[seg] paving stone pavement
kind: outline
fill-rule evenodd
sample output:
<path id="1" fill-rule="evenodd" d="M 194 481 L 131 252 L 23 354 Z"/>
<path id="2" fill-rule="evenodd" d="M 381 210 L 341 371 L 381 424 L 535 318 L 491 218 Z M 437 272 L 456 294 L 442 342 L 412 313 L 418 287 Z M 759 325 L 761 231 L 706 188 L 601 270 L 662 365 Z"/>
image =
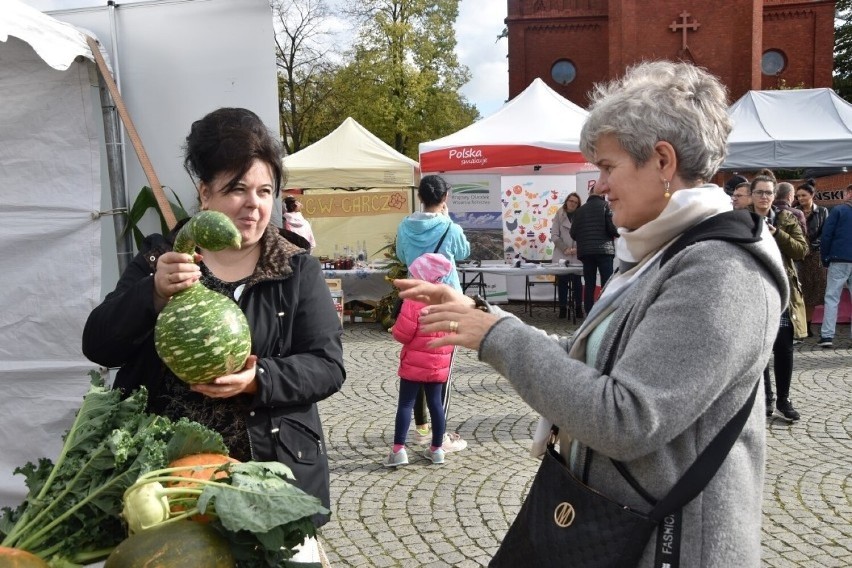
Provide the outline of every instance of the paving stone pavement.
<path id="1" fill-rule="evenodd" d="M 527 454 L 537 417 L 492 368 L 478 361 L 474 352 L 462 348 L 457 352 L 448 431 L 458 431 L 470 444 L 463 452 L 447 454 L 445 465 L 431 465 L 408 438 L 409 465 L 391 470 L 380 465 L 392 443 L 398 384 L 397 375 L 399 344 L 376 324 L 345 324 L 344 345 L 348 378 L 341 392 L 320 404 L 331 463 L 332 521 L 321 529 L 321 539 L 332 567 L 485 567 L 522 503 L 539 463 Z M 793 425 L 776 416 L 767 421 L 767 455 L 763 523 L 763 565 L 769 567 L 852 567 L 852 342 L 848 325 L 839 325 L 834 349 L 821 349 L 813 338 L 796 347 L 791 398 L 803 419 Z M 521 304 L 507 307 L 533 325 L 560 335 L 576 329 L 568 320 L 559 320 L 549 307 L 535 307 L 532 316 L 523 314 Z"/>

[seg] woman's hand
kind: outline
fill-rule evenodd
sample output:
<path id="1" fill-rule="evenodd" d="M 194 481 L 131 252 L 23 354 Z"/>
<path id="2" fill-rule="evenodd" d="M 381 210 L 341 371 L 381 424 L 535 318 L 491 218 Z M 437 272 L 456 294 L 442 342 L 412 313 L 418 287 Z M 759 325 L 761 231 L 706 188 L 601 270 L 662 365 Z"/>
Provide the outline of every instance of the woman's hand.
<path id="1" fill-rule="evenodd" d="M 474 306 L 473 299 L 466 296 L 449 286 L 444 284 L 436 284 L 414 279 L 395 279 L 392 284 L 400 290 L 399 296 L 404 299 L 411 299 L 428 304 L 459 303 L 465 305 Z"/>
<path id="2" fill-rule="evenodd" d="M 201 255 L 197 253 L 193 256 L 172 251 L 162 254 L 158 259 L 154 279 L 154 302 L 157 312 L 161 311 L 169 299 L 178 292 L 188 288 L 200 279 L 201 273 L 197 262 L 201 260 Z"/>
<path id="3" fill-rule="evenodd" d="M 434 284 L 418 280 L 394 280 L 394 285 L 400 289 L 400 297 L 404 299 L 413 299 L 430 305 L 422 311 L 419 320 L 425 332 L 445 332 L 449 334 L 430 342 L 428 346 L 433 348 L 445 345 L 458 345 L 477 350 L 486 333 L 499 318 L 475 308 L 473 299 L 444 284 Z"/>
<path id="4" fill-rule="evenodd" d="M 482 340 L 490 329 L 499 320 L 498 316 L 482 311 L 471 306 L 458 303 L 447 303 L 425 307 L 421 312 L 419 321 L 424 332 L 444 332 L 448 334 L 428 343 L 428 348 L 434 348 L 446 345 L 457 345 L 478 351 Z"/>
<path id="5" fill-rule="evenodd" d="M 250 355 L 247 360 L 243 369 L 239 372 L 217 378 L 211 383 L 191 385 L 190 390 L 200 393 L 211 398 L 229 398 L 243 393 L 252 394 L 256 392 L 257 388 L 256 378 L 257 362 L 257 355 Z"/>

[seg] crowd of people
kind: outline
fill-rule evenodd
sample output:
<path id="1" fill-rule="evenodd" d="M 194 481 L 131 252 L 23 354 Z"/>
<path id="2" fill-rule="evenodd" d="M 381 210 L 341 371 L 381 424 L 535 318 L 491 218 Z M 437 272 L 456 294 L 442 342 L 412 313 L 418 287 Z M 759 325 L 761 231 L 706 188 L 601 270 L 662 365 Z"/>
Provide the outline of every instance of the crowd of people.
<path id="1" fill-rule="evenodd" d="M 764 170 L 750 180 L 737 174 L 722 188 L 710 182 L 725 158 L 730 127 L 724 86 L 706 71 L 686 63 L 648 62 L 632 67 L 622 78 L 596 87 L 581 137 L 581 152 L 601 171 L 585 202 L 577 192 L 567 195 L 552 224 L 553 260 L 583 263 L 583 277 L 558 277 L 559 318 L 565 318 L 570 304 L 583 323 L 570 337 L 546 336 L 511 313 L 462 293 L 455 262 L 470 255 L 470 243 L 446 210 L 450 186 L 441 176 L 425 176 L 417 189 L 421 208 L 397 227 L 396 254 L 409 270 L 409 278 L 394 281 L 404 302 L 391 333 L 400 344 L 399 392 L 392 445 L 382 464 L 392 468 L 408 464 L 406 445 L 413 412 L 415 437 L 430 464 L 443 464 L 447 453 L 464 450 L 468 443 L 448 428 L 454 350 L 468 347 L 509 381 L 522 399 L 542 417 L 532 452 L 541 456 L 549 433 L 556 435 L 567 467 L 586 485 L 629 508 L 648 509 L 647 496 L 664 497 L 737 411 L 747 407 L 762 377 L 767 415 L 799 420 L 790 397 L 795 342 L 808 337 L 816 305 L 825 305 L 818 345 L 832 346 L 841 291 L 852 286 L 852 184 L 845 191 L 846 202 L 829 211 L 814 202 L 815 186 L 811 179 L 795 188 Z M 118 369 L 113 386 L 128 393 L 143 386 L 149 390 L 149 411 L 174 418 L 188 417 L 220 432 L 235 459 L 280 461 L 293 469 L 297 485 L 330 507 L 328 454 L 317 403 L 341 390 L 345 377 L 341 326 L 318 260 L 309 254 L 316 243 L 295 196 L 285 199 L 285 228 L 269 224 L 285 178 L 280 143 L 253 112 L 223 107 L 194 122 L 185 143 L 185 167 L 197 188 L 199 209 L 224 212 L 241 231 L 240 249 L 172 251 L 179 225 L 169 235 L 150 235 L 111 293 L 90 314 L 83 335 L 83 353 L 94 362 Z M 676 549 L 702 566 L 758 566 L 765 440 L 763 408 L 755 406 L 716 475 L 704 487 L 701 499 L 683 506 Z M 233 300 L 245 314 L 252 333 L 252 352 L 243 369 L 205 384 L 188 385 L 178 379 L 158 356 L 153 342 L 157 316 L 172 297 L 199 282 Z M 652 536 L 635 565 L 646 567 L 665 561 Z M 317 561 L 316 541 L 304 542 L 298 560 Z M 313 521 L 320 527 L 329 517 L 317 516 Z"/>

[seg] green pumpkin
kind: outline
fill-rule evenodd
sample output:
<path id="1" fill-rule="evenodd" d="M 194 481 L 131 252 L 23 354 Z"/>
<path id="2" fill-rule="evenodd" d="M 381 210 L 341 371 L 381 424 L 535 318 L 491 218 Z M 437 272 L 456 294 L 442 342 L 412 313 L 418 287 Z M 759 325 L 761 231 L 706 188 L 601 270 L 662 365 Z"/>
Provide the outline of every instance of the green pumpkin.
<path id="1" fill-rule="evenodd" d="M 174 295 L 159 314 L 155 329 L 155 345 L 158 355 L 178 378 L 190 384 L 207 383 L 219 377 L 242 369 L 251 351 L 251 335 L 246 317 L 234 301 L 197 283 Z M 174 251 L 192 255 L 197 245 L 208 250 L 221 250 L 228 247 L 239 247 L 241 240 L 239 232 L 229 218 L 220 212 L 204 211 L 194 216 L 182 228 L 176 237 Z"/>
<path id="2" fill-rule="evenodd" d="M 117 546 L 105 561 L 104 568 L 148 568 L 156 566 L 158 568 L 234 568 L 236 563 L 226 539 L 210 526 L 192 521 L 183 520 L 157 526 L 132 535 Z"/>

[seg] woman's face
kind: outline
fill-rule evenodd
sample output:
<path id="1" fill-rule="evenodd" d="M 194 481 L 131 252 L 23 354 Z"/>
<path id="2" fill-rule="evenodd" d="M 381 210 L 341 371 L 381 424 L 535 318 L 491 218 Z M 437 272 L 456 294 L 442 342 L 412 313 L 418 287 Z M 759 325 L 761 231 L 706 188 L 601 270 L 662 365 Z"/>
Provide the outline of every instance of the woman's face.
<path id="1" fill-rule="evenodd" d="M 570 195 L 565 202 L 565 208 L 567 212 L 574 212 L 580 205 L 580 201 L 577 195 Z"/>
<path id="2" fill-rule="evenodd" d="M 795 195 L 798 202 L 801 207 L 805 209 L 810 209 L 813 204 L 813 196 L 808 191 L 800 189 L 801 190 L 797 190 Z"/>
<path id="3" fill-rule="evenodd" d="M 596 193 L 605 196 L 609 202 L 613 213 L 613 221 L 616 226 L 634 230 L 657 218 L 668 203 L 663 182 L 665 176 L 659 166 L 659 161 L 654 157 L 638 168 L 631 157 L 622 147 L 614 135 L 603 135 L 597 140 L 595 162 L 601 172 L 596 185 Z"/>
<path id="4" fill-rule="evenodd" d="M 754 186 L 751 193 L 752 202 L 755 212 L 761 215 L 767 215 L 771 207 L 774 200 L 774 196 L 775 188 L 773 183 L 766 181 L 759 181 Z"/>
<path id="5" fill-rule="evenodd" d="M 201 208 L 222 212 L 232 220 L 241 234 L 243 247 L 257 243 L 261 238 L 269 223 L 274 202 L 274 180 L 271 167 L 263 161 L 255 159 L 248 171 L 231 190 L 227 191 L 225 187 L 233 174 L 221 173 L 215 177 L 210 185 L 202 183 L 200 188 Z"/>

